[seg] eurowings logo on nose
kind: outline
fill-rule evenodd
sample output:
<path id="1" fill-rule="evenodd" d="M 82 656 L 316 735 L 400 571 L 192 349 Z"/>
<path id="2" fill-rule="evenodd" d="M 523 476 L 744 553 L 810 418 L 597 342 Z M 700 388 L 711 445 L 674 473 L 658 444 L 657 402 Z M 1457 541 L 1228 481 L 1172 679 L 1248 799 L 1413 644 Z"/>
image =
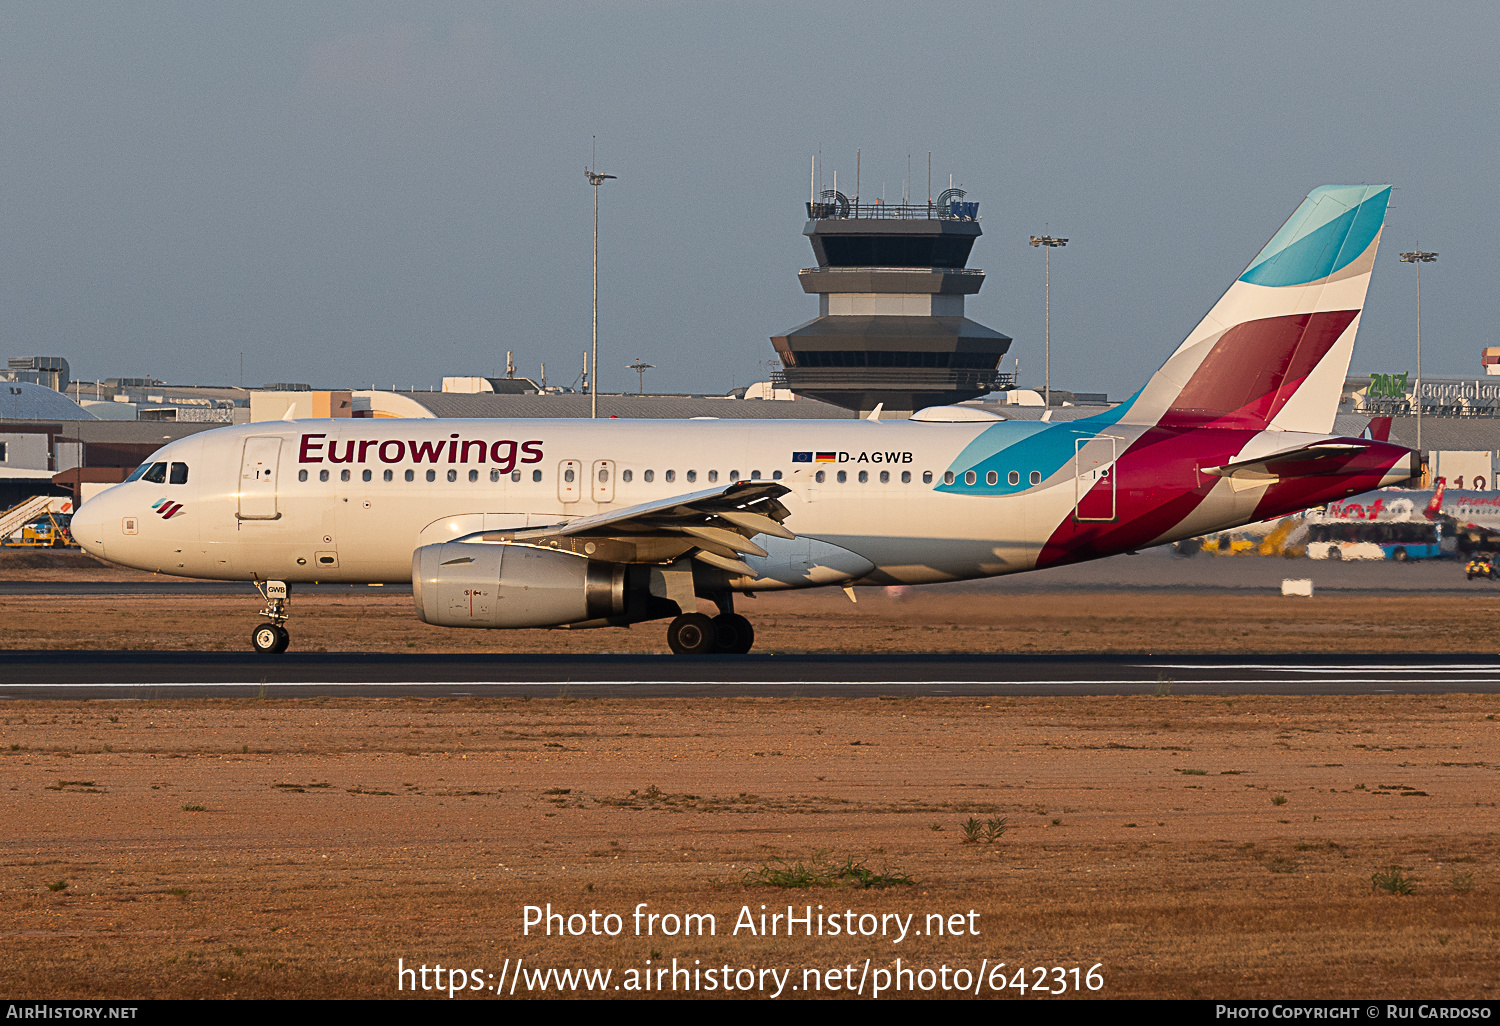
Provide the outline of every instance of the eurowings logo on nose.
<path id="1" fill-rule="evenodd" d="M 168 520 L 181 513 L 184 510 L 182 504 L 173 502 L 164 497 L 150 507 L 157 512 L 164 520 Z"/>

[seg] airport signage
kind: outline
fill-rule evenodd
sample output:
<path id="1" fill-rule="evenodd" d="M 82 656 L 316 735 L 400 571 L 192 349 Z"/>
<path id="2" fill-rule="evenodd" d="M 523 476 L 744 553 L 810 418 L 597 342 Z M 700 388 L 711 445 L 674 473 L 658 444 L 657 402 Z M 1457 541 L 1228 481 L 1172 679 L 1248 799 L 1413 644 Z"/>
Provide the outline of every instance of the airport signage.
<path id="1" fill-rule="evenodd" d="M 1421 394 L 1424 400 L 1448 400 L 1495 401 L 1500 400 L 1500 382 L 1480 380 L 1446 381 L 1430 380 L 1421 382 Z M 1409 371 L 1398 374 L 1372 374 L 1366 392 L 1367 398 L 1407 398 L 1412 392 L 1415 383 L 1411 381 Z"/>
<path id="2" fill-rule="evenodd" d="M 1500 383 L 1495 383 L 1476 380 L 1474 381 L 1441 382 L 1422 382 L 1421 393 L 1425 399 L 1446 399 L 1495 400 L 1500 399 Z"/>

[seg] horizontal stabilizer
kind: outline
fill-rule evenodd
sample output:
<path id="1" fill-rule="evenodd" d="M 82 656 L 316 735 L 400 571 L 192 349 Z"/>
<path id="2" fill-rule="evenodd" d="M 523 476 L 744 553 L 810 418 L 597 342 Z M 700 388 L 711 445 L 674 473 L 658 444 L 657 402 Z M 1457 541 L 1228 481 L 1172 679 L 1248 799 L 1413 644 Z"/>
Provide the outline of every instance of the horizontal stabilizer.
<path id="1" fill-rule="evenodd" d="M 1220 477 L 1256 477 L 1270 479 L 1293 477 L 1315 476 L 1323 470 L 1315 462 L 1337 456 L 1347 456 L 1369 448 L 1365 443 L 1344 441 L 1328 441 L 1315 443 L 1287 450 L 1256 459 L 1214 467 L 1205 467 L 1202 472 Z"/>

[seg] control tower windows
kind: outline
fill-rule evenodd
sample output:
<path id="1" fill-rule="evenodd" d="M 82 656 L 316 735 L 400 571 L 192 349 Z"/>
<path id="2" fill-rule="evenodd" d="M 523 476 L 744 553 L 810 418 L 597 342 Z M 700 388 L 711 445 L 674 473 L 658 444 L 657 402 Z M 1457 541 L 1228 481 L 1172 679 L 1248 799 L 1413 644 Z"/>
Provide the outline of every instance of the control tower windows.
<path id="1" fill-rule="evenodd" d="M 924 352 L 918 351 L 798 350 L 793 354 L 795 366 L 804 368 L 823 367 L 868 367 L 994 369 L 1003 355 L 998 352 L 958 353 L 934 351 Z"/>
<path id="2" fill-rule="evenodd" d="M 829 267 L 884 267 L 925 268 L 930 267 L 965 268 L 976 236 L 941 235 L 937 236 L 881 235 L 850 236 L 822 235 L 819 239 Z"/>

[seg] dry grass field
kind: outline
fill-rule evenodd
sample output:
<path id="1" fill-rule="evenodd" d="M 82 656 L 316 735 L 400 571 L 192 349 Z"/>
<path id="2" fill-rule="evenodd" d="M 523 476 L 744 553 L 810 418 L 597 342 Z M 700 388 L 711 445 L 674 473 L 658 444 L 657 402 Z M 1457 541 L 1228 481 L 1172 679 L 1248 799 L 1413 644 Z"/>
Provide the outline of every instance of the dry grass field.
<path id="1" fill-rule="evenodd" d="M 445 966 L 444 985 L 518 986 L 513 996 L 558 996 L 559 985 L 531 982 L 533 969 L 609 969 L 606 996 L 630 996 L 653 971 L 652 996 L 724 996 L 723 973 L 756 996 L 807 996 L 814 970 L 824 995 L 903 980 L 924 996 L 959 996 L 945 987 L 1043 982 L 1072 996 L 1097 964 L 1102 997 L 1494 998 L 1500 975 L 1500 701 L 1488 696 L 1356 698 L 797 699 L 10 701 L 0 706 L 0 991 L 15 998 L 276 997 L 437 997 L 414 977 L 399 992 L 397 967 Z M 1491 647 L 1472 625 L 1494 618 L 1493 598 L 1208 596 L 1187 594 L 1005 594 L 923 591 L 767 596 L 743 603 L 763 651 L 1164 652 L 1471 652 Z M 253 596 L 141 597 L 0 596 L 0 648 L 244 649 L 255 618 Z M 364 589 L 296 597 L 291 625 L 298 650 L 433 652 L 663 652 L 663 625 L 599 631 L 456 632 L 417 623 L 407 595 Z M 768 916 L 792 908 L 889 931 L 866 937 L 759 935 L 761 905 Z M 577 926 L 618 915 L 618 936 L 525 933 L 525 907 L 550 905 Z M 636 935 L 632 912 L 714 915 L 713 935 Z M 128 571 L 50 565 L 5 575 L 128 580 Z"/>
<path id="2" fill-rule="evenodd" d="M 1472 597 L 1412 595 L 1285 598 L 1279 596 L 1136 593 L 1007 595 L 923 589 L 896 598 L 879 589 L 865 589 L 854 605 L 839 591 L 764 595 L 737 604 L 756 626 L 756 652 L 990 652 L 994 653 L 1195 652 L 1450 652 L 1500 651 L 1500 637 L 1475 627 L 1500 617 L 1500 595 L 1478 594 Z M 25 649 L 247 650 L 259 603 L 247 586 L 247 595 L 145 597 L 0 595 L 0 648 Z M 340 594 L 294 594 L 290 626 L 294 651 L 595 653 L 600 652 L 667 653 L 664 622 L 595 630 L 464 631 L 425 625 L 415 618 L 410 596 L 371 588 Z"/>
<path id="3" fill-rule="evenodd" d="M 0 858 L 0 988 L 13 997 L 397 997 L 397 963 L 500 972 L 507 966 L 612 969 L 614 983 L 653 965 L 793 970 L 786 986 L 803 986 L 803 970 L 923 968 L 1044 967 L 1100 967 L 1104 997 L 1492 997 L 1500 969 L 1497 701 L 1491 697 L 1267 698 L 512 700 L 280 700 L 8 703 L 0 711 L 4 830 Z M 909 937 L 766 937 L 733 928 L 742 909 L 784 911 L 787 905 L 874 916 L 915 915 Z M 619 937 L 523 935 L 524 906 L 551 904 L 556 912 L 622 916 Z M 875 874 L 808 889 L 755 885 L 756 873 L 812 857 Z M 630 915 L 641 901 L 653 912 L 714 914 L 714 936 L 635 936 Z M 962 918 L 962 936 L 922 935 L 929 914 Z M 1003 826 L 997 837 L 964 843 L 967 820 Z M 1407 895 L 1372 887 L 1377 872 L 1412 885 Z"/>

